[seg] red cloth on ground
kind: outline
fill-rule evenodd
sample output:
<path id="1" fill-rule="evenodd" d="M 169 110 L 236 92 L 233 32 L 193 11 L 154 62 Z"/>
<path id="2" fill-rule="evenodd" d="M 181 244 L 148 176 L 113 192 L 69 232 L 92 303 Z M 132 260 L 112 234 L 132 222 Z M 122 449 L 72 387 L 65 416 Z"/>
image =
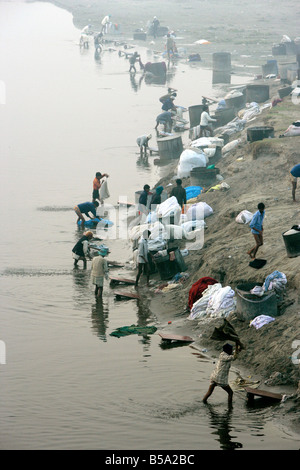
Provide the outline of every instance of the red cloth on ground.
<path id="1" fill-rule="evenodd" d="M 202 277 L 204 278 L 200 278 L 197 282 L 193 284 L 189 292 L 188 306 L 191 309 L 194 303 L 202 297 L 202 294 L 205 289 L 210 285 L 214 285 L 214 284 L 218 283 L 218 281 L 210 277 Z"/>

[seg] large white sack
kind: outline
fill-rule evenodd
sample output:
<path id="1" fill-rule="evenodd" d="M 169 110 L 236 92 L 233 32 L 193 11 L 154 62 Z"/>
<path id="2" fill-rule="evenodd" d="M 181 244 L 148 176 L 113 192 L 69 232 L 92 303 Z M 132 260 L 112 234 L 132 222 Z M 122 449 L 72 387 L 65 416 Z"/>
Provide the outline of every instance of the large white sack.
<path id="1" fill-rule="evenodd" d="M 188 221 L 193 220 L 202 220 L 206 217 L 210 216 L 213 212 L 213 210 L 207 203 L 203 202 L 193 204 L 188 210 L 187 213 L 187 219 Z"/>
<path id="2" fill-rule="evenodd" d="M 223 147 L 224 145 L 224 140 L 220 138 L 216 137 L 201 137 L 197 139 L 196 139 L 191 142 L 190 147 L 202 148 L 203 147 L 208 147 L 212 145 L 216 145 L 218 147 Z"/>
<path id="3" fill-rule="evenodd" d="M 223 147 L 222 152 L 223 155 L 229 152 L 235 148 L 240 142 L 240 139 L 235 139 L 237 140 L 234 140 L 230 142 Z"/>
<path id="4" fill-rule="evenodd" d="M 244 210 L 240 212 L 236 218 L 236 221 L 237 223 L 246 224 L 250 222 L 254 214 L 246 210 Z"/>
<path id="5" fill-rule="evenodd" d="M 180 221 L 181 207 L 178 203 L 177 199 L 175 196 L 171 196 L 171 197 L 167 199 L 156 207 L 157 218 L 168 218 L 172 215 L 174 214 L 174 217 Z"/>
<path id="6" fill-rule="evenodd" d="M 195 151 L 191 149 L 186 149 L 181 153 L 179 162 L 177 170 L 177 174 L 179 178 L 188 177 L 190 176 L 190 172 L 193 168 L 198 167 L 206 167 L 208 161 L 208 157 L 203 152 Z"/>
<path id="7" fill-rule="evenodd" d="M 188 233 L 196 229 L 203 228 L 207 225 L 206 224 L 204 221 L 205 220 L 189 220 L 189 221 L 182 223 L 181 226 L 185 231 L 186 232 Z"/>
<path id="8" fill-rule="evenodd" d="M 150 230 L 151 232 L 150 239 L 162 238 L 166 238 L 166 232 L 163 224 L 159 222 L 155 222 L 154 224 L 144 224 L 135 226 L 129 229 L 128 234 L 129 238 L 131 241 L 138 240 L 142 235 L 145 229 L 146 230 Z"/>

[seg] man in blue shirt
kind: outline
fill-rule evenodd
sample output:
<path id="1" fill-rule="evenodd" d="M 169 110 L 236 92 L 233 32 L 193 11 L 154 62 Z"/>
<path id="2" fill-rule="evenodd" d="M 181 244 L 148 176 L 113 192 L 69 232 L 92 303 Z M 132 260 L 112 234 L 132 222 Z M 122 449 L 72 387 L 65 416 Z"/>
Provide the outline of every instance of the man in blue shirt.
<path id="1" fill-rule="evenodd" d="M 298 164 L 294 166 L 290 172 L 291 176 L 292 188 L 292 192 L 293 202 L 296 202 L 295 193 L 296 193 L 297 183 L 297 178 L 300 177 L 300 164 Z"/>
<path id="2" fill-rule="evenodd" d="M 87 202 L 79 204 L 73 208 L 78 217 L 77 222 L 78 223 L 80 219 L 82 221 L 81 225 L 84 226 L 85 220 L 84 215 L 85 215 L 91 219 L 96 218 L 96 209 L 99 205 L 98 201 L 94 201 L 92 202 Z M 93 217 L 90 216 L 89 213 L 93 213 Z"/>
<path id="3" fill-rule="evenodd" d="M 256 244 L 252 249 L 247 252 L 252 259 L 255 259 L 259 247 L 263 245 L 263 221 L 265 214 L 265 206 L 262 202 L 257 205 L 258 209 L 255 213 L 249 225 L 250 225 L 251 231 L 254 237 Z"/>

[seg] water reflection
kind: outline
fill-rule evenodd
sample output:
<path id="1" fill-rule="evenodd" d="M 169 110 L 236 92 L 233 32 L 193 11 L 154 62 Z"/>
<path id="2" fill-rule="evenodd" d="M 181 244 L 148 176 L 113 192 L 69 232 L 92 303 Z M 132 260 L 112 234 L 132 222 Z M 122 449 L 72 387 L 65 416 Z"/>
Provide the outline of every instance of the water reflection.
<path id="1" fill-rule="evenodd" d="M 89 295 L 90 283 L 90 273 L 89 271 L 85 269 L 81 269 L 77 267 L 72 270 L 74 285 L 73 297 L 76 304 L 80 304 L 84 302 L 86 302 L 87 295 Z"/>
<path id="2" fill-rule="evenodd" d="M 213 429 L 212 433 L 218 436 L 218 440 L 220 443 L 220 448 L 223 450 L 232 450 L 238 448 L 242 448 L 243 446 L 240 442 L 236 442 L 232 441 L 233 436 L 230 435 L 230 432 L 235 428 L 231 425 L 232 413 L 232 406 L 228 406 L 228 409 L 223 412 L 218 412 L 212 404 L 206 404 L 207 408 L 209 412 L 209 416 L 212 430 Z"/>
<path id="3" fill-rule="evenodd" d="M 104 302 L 103 299 L 97 299 L 95 303 L 91 308 L 91 312 L 92 328 L 99 339 L 106 343 L 107 337 L 106 332 L 108 327 L 109 321 L 108 316 L 109 318 L 109 312 L 108 303 Z"/>
<path id="4" fill-rule="evenodd" d="M 144 156 L 143 154 L 143 156 L 139 156 L 139 158 L 138 158 L 136 163 L 137 167 L 150 168 L 150 164 L 148 159 L 148 155 Z"/>
<path id="5" fill-rule="evenodd" d="M 136 78 L 136 74 L 134 73 L 130 73 L 130 82 L 132 89 L 136 92 L 141 88 L 141 84 L 143 80 L 144 76 L 145 75 L 141 75 L 138 81 Z"/>

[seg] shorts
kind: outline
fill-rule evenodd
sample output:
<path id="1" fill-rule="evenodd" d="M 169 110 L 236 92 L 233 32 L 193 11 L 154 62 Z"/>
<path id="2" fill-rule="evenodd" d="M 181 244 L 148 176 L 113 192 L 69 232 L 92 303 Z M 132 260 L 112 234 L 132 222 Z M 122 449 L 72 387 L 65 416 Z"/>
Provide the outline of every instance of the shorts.
<path id="1" fill-rule="evenodd" d="M 99 287 L 103 287 L 104 283 L 104 277 L 102 276 L 100 277 L 92 276 L 92 283 L 97 286 Z"/>
<path id="2" fill-rule="evenodd" d="M 92 198 L 93 200 L 100 199 L 99 192 L 99 190 L 95 190 L 94 188 L 92 195 Z"/>
<path id="3" fill-rule="evenodd" d="M 208 125 L 200 125 L 200 129 L 203 130 L 207 129 L 208 127 Z"/>
<path id="4" fill-rule="evenodd" d="M 291 182 L 298 184 L 297 183 L 297 177 L 294 177 L 290 172 L 290 178 Z"/>

